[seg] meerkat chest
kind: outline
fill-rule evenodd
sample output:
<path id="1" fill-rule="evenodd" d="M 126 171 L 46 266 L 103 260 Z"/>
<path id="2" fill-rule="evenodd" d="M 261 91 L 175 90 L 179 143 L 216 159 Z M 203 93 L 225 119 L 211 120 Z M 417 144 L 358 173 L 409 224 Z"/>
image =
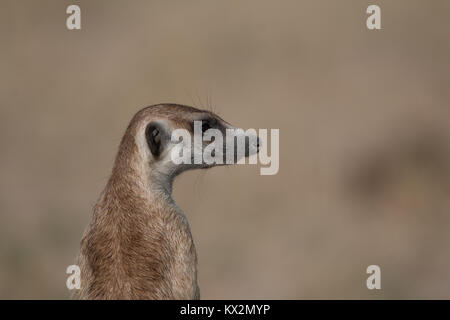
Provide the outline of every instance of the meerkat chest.
<path id="1" fill-rule="evenodd" d="M 171 259 L 170 276 L 172 291 L 175 299 L 192 299 L 198 297 L 197 272 L 197 257 L 194 243 L 189 226 L 186 219 L 182 216 L 178 216 L 175 220 L 173 225 L 169 227 L 168 237 L 172 255 Z"/>
<path id="2" fill-rule="evenodd" d="M 172 206 L 164 205 L 152 215 L 148 216 L 145 235 L 142 239 L 146 244 L 141 246 L 147 249 L 145 269 L 151 271 L 156 270 L 158 277 L 145 277 L 145 279 L 154 278 L 160 279 L 160 286 L 163 290 L 161 296 L 171 299 L 193 299 L 198 297 L 197 272 L 197 257 L 195 248 L 189 225 L 183 213 Z"/>

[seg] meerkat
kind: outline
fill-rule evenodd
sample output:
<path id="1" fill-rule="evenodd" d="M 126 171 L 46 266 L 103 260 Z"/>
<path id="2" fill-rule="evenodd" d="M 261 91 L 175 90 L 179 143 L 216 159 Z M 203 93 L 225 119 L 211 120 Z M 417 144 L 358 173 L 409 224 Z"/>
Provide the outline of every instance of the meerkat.
<path id="1" fill-rule="evenodd" d="M 92 219 L 83 236 L 78 261 L 81 272 L 81 287 L 75 294 L 75 298 L 84 299 L 200 299 L 200 292 L 197 280 L 197 254 L 187 218 L 172 199 L 172 187 L 174 178 L 182 172 L 190 169 L 209 168 L 216 165 L 203 162 L 199 164 L 175 164 L 171 159 L 170 154 L 175 145 L 171 138 L 172 131 L 176 129 L 185 129 L 194 134 L 194 121 L 202 121 L 201 129 L 203 133 L 209 129 L 216 129 L 225 134 L 226 130 L 235 128 L 212 112 L 178 104 L 160 104 L 144 108 L 136 113 L 128 126 L 120 144 L 110 177 L 93 210 Z M 245 157 L 257 153 L 259 149 L 259 138 L 255 146 L 246 141 Z M 223 145 L 224 155 L 227 148 L 226 143 L 222 141 Z"/>

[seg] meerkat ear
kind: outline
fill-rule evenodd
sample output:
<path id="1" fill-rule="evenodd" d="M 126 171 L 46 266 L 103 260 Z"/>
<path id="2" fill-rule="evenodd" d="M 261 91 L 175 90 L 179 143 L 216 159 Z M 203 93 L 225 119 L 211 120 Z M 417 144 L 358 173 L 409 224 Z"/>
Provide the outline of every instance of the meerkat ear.
<path id="1" fill-rule="evenodd" d="M 146 137 L 147 143 L 153 156 L 157 157 L 162 153 L 163 149 L 164 131 L 163 127 L 159 124 L 155 122 L 152 122 L 147 125 L 145 133 Z"/>

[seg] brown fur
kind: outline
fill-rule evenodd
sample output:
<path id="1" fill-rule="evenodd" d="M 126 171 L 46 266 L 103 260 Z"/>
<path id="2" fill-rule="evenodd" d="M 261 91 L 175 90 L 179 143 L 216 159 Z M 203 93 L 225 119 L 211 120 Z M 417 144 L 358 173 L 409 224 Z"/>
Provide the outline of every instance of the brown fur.
<path id="1" fill-rule="evenodd" d="M 175 127 L 189 127 L 186 119 L 202 111 L 191 107 L 176 105 L 157 105 L 140 110 L 131 121 L 122 139 L 111 176 L 94 209 L 92 220 L 82 239 L 78 264 L 81 270 L 81 288 L 75 296 L 82 299 L 199 299 L 199 291 L 197 280 L 197 259 L 195 247 L 187 220 L 175 204 L 165 188 L 152 178 L 158 169 L 142 155 L 137 138 L 143 131 L 144 125 L 155 119 L 167 119 Z"/>

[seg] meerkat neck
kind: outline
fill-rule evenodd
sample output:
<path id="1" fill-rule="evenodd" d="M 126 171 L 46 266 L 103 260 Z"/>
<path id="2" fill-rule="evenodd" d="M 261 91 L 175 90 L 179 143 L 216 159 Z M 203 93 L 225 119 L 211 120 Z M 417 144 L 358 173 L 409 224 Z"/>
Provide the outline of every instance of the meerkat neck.
<path id="1" fill-rule="evenodd" d="M 197 282 L 197 257 L 188 221 L 172 198 L 172 189 L 173 179 L 159 179 L 162 175 L 155 172 L 144 175 L 137 170 L 135 165 L 127 161 L 127 166 L 115 167 L 103 194 L 94 211 L 94 221 L 82 243 L 82 256 L 86 256 L 91 268 L 82 267 L 90 282 L 101 283 L 93 288 L 87 287 L 83 288 L 82 296 L 93 298 L 170 299 L 191 299 L 200 297 Z M 103 248 L 109 248 L 106 255 Z M 95 242 L 91 239 L 102 239 Z"/>
<path id="2" fill-rule="evenodd" d="M 163 203 L 170 207 L 174 206 L 179 210 L 175 203 L 172 196 L 173 184 L 175 174 L 168 172 L 161 172 L 156 169 L 149 168 L 148 164 L 135 153 L 130 159 L 129 155 L 126 159 L 121 159 L 122 154 L 119 154 L 109 182 L 114 187 L 112 188 L 120 191 L 115 194 L 119 196 L 124 194 L 128 195 L 124 200 L 128 201 L 145 199 L 147 203 Z"/>
<path id="3" fill-rule="evenodd" d="M 173 183 L 174 179 L 171 175 L 165 175 L 161 173 L 156 171 L 157 172 L 152 172 L 148 175 L 147 179 L 148 189 L 152 194 L 152 196 L 164 199 L 171 203 L 175 203 L 172 197 Z"/>

